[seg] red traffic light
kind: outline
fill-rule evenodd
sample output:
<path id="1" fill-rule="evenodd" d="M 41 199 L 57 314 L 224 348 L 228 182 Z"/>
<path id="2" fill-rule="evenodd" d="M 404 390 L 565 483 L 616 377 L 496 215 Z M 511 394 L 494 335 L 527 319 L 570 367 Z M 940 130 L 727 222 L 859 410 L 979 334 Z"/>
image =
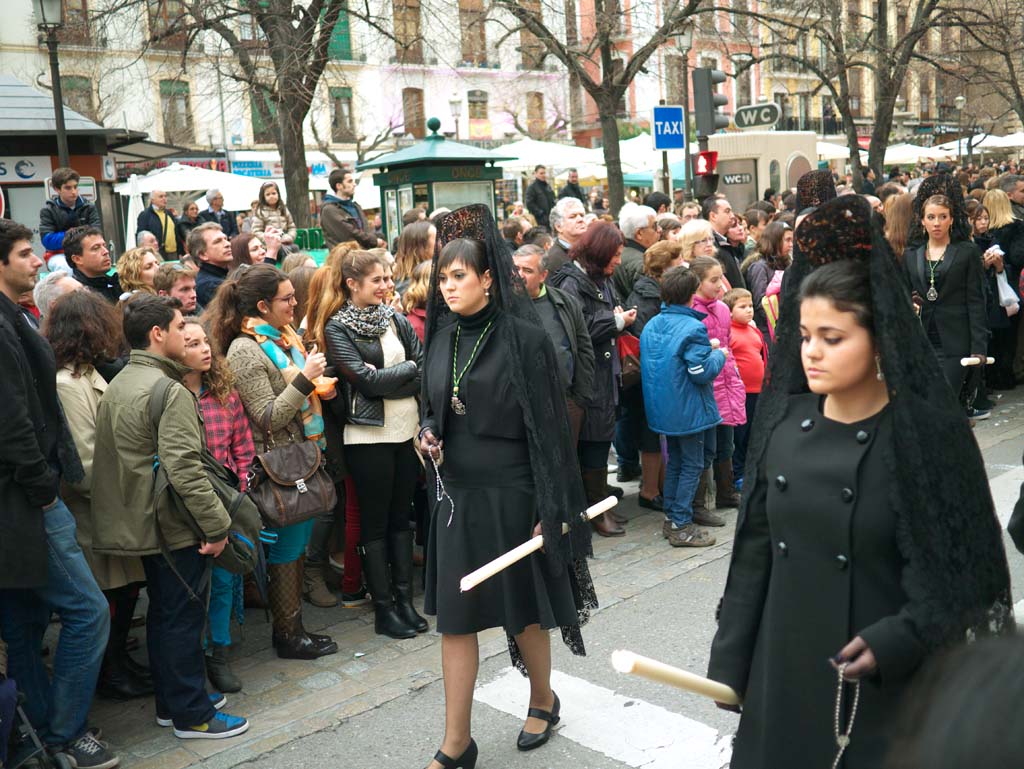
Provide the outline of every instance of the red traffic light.
<path id="1" fill-rule="evenodd" d="M 716 173 L 718 151 L 702 151 L 696 156 L 695 167 L 695 175 L 699 176 L 703 176 Z"/>

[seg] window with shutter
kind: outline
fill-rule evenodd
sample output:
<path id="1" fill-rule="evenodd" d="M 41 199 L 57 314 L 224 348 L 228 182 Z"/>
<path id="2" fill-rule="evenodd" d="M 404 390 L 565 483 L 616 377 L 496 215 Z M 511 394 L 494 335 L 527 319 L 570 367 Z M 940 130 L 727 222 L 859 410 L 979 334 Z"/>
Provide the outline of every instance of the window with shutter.
<path id="1" fill-rule="evenodd" d="M 164 140 L 169 143 L 176 144 L 181 143 L 190 144 L 195 142 L 194 128 L 191 110 L 190 97 L 190 87 L 188 82 L 177 80 L 161 80 L 159 84 L 163 120 Z"/>

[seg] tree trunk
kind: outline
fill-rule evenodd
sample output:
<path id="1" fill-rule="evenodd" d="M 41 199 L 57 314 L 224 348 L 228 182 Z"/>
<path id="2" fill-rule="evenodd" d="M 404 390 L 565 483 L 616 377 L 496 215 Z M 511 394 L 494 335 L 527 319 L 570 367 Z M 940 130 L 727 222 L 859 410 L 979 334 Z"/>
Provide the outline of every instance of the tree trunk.
<path id="1" fill-rule="evenodd" d="M 597 101 L 608 184 L 608 195 L 611 214 L 617 217 L 618 213 L 624 202 L 624 187 L 620 156 L 618 124 L 615 116 L 616 112 L 617 101 L 602 93 L 602 98 Z"/>
<path id="2" fill-rule="evenodd" d="M 283 107 L 279 108 L 280 142 L 278 147 L 283 168 L 288 207 L 298 228 L 308 228 L 310 224 L 309 187 L 309 175 L 305 152 L 303 129 L 303 116 Z"/>

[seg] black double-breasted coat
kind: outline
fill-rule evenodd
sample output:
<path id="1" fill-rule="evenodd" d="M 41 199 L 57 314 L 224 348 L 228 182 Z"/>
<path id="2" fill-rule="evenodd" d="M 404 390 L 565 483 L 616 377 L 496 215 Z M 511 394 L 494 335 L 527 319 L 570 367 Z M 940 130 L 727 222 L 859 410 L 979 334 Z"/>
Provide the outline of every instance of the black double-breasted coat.
<path id="1" fill-rule="evenodd" d="M 822 416 L 819 395 L 800 395 L 791 397 L 786 417 L 773 431 L 745 517 L 738 531 L 708 675 L 733 687 L 744 698 L 743 711 L 735 743 L 731 769 L 786 769 L 831 766 L 837 750 L 833 730 L 837 675 L 828 661 L 856 636 L 863 636 L 878 661 L 878 673 L 864 680 L 850 746 L 841 765 L 847 769 L 881 767 L 901 694 L 925 654 L 903 585 L 906 560 L 897 543 L 897 518 L 891 506 L 886 454 L 891 451 L 892 427 L 888 409 L 863 422 L 842 425 Z M 851 697 L 846 696 L 843 715 L 845 725 Z"/>

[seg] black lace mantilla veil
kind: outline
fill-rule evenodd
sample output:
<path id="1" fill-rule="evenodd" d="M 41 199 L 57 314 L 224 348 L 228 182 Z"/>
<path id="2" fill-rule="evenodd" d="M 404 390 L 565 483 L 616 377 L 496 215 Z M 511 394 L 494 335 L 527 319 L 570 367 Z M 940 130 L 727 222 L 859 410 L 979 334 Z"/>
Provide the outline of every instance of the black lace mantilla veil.
<path id="1" fill-rule="evenodd" d="M 924 202 L 934 195 L 943 195 L 950 199 L 952 206 L 952 224 L 950 232 L 950 241 L 954 243 L 971 240 L 971 226 L 967 215 L 962 186 L 948 174 L 937 174 L 923 180 L 917 189 L 913 203 L 913 215 L 908 242 L 910 246 L 919 246 L 927 242 L 928 238 L 922 223 Z"/>
<path id="2" fill-rule="evenodd" d="M 785 416 L 789 395 L 809 392 L 800 356 L 798 291 L 803 278 L 818 266 L 847 258 L 868 262 L 877 347 L 891 402 L 895 437 L 884 458 L 893 479 L 891 504 L 897 515 L 897 545 L 907 564 L 904 579 L 910 610 L 923 642 L 932 650 L 981 635 L 1014 632 L 1009 576 L 1000 525 L 996 516 L 982 457 L 968 422 L 944 380 L 940 367 L 899 277 L 897 263 L 876 222 L 872 220 L 870 205 L 861 196 L 843 196 L 822 205 L 801 223 L 794 242 L 795 259 L 781 307 L 774 354 L 756 412 L 744 477 L 756 480 L 772 430 Z M 748 503 L 762 478 L 744 487 L 736 533 L 745 525 Z"/>
<path id="3" fill-rule="evenodd" d="M 491 300 L 502 311 L 492 333 L 505 350 L 508 360 L 507 372 L 524 416 L 538 513 L 544 538 L 544 559 L 552 574 L 558 574 L 570 566 L 579 624 L 561 628 L 563 640 L 574 654 L 583 655 L 585 650 L 580 630 L 598 604 L 586 559 L 593 554 L 590 524 L 579 517 L 587 505 L 566 411 L 562 387 L 552 353 L 549 361 L 542 355 L 528 359 L 510 318 L 518 318 L 539 328 L 541 321 L 516 270 L 509 247 L 501 237 L 490 211 L 485 205 L 471 205 L 443 215 L 436 220 L 437 236 L 427 303 L 425 342 L 428 351 L 436 330 L 455 321 L 437 285 L 440 250 L 448 243 L 459 238 L 478 240 L 484 244 L 492 278 Z M 513 637 L 508 636 L 513 664 L 525 674 L 525 667 Z M 569 525 L 569 535 L 562 535 L 562 523 Z"/>

